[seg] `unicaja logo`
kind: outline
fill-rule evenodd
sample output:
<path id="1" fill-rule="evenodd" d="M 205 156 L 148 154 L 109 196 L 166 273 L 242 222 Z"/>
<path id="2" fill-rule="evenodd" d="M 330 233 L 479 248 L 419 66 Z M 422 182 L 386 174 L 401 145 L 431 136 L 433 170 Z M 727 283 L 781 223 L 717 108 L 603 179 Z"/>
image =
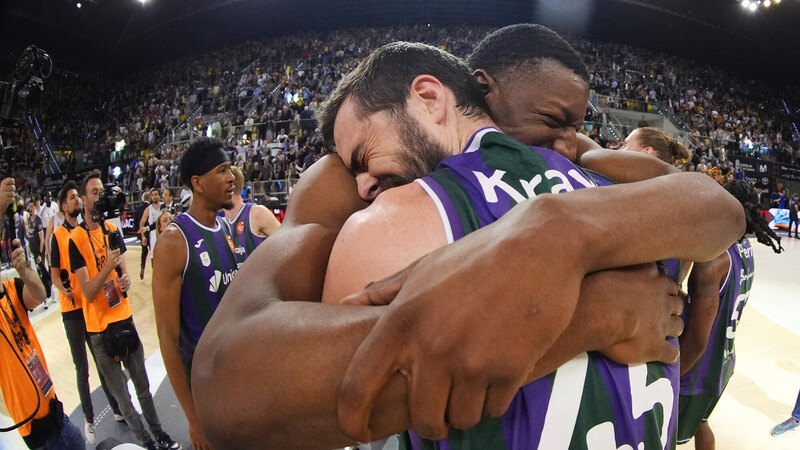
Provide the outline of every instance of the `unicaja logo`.
<path id="1" fill-rule="evenodd" d="M 222 274 L 219 270 L 215 270 L 213 275 L 209 280 L 209 291 L 215 294 L 218 290 L 220 282 L 222 279 Z"/>
<path id="2" fill-rule="evenodd" d="M 225 286 L 229 285 L 237 271 L 235 270 L 231 272 L 227 273 L 223 273 L 215 269 L 213 276 L 209 280 L 209 292 L 217 293 L 221 284 Z"/>

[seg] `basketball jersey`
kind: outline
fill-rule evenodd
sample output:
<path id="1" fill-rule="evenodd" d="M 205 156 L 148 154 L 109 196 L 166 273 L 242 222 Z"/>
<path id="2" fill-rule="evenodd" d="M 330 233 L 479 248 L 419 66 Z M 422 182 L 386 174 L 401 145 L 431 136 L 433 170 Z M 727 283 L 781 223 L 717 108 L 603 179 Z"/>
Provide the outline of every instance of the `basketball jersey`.
<path id="1" fill-rule="evenodd" d="M 240 267 L 258 245 L 267 238 L 256 234 L 251 227 L 251 221 L 250 216 L 253 203 L 245 203 L 239 211 L 234 219 L 229 221 L 230 231 L 234 244 L 236 256 Z"/>
<path id="2" fill-rule="evenodd" d="M 234 246 L 223 218 L 217 217 L 216 227 L 212 229 L 200 224 L 188 212 L 175 217 L 172 222 L 182 234 L 186 243 L 187 258 L 181 280 L 179 349 L 182 354 L 191 357 L 202 332 L 216 309 L 237 271 L 238 265 L 233 251 Z"/>
<path id="3" fill-rule="evenodd" d="M 157 211 L 151 203 L 148 207 L 148 219 L 147 224 L 150 229 L 147 237 L 148 239 L 148 243 L 151 249 L 155 248 L 157 238 L 156 223 L 159 215 L 161 211 L 161 206 Z M 153 256 L 153 253 L 150 254 L 151 260 Z"/>
<path id="4" fill-rule="evenodd" d="M 401 436 L 401 447 L 417 449 L 440 448 L 463 449 L 639 449 L 674 448 L 675 442 L 678 378 L 678 366 L 655 363 L 631 366 L 616 364 L 595 351 L 577 356 L 554 372 L 520 388 L 503 417 L 483 419 L 475 428 L 467 430 L 451 430 L 446 443 L 427 441 L 410 432 Z M 544 193 L 558 193 L 612 183 L 597 174 L 579 168 L 555 151 L 525 146 L 490 127 L 475 134 L 462 154 L 444 159 L 432 174 L 417 181 L 429 194 L 438 208 L 449 243 L 493 222 L 519 203 Z"/>
<path id="5" fill-rule="evenodd" d="M 693 368 L 680 378 L 680 395 L 685 396 L 707 393 L 721 395 L 733 373 L 735 362 L 734 338 L 736 329 L 740 320 L 742 311 L 749 298 L 754 272 L 754 264 L 752 248 L 747 238 L 743 238 L 727 249 L 730 265 L 728 274 L 719 294 L 719 307 L 705 351 Z M 683 314 L 691 314 L 691 303 Z"/>

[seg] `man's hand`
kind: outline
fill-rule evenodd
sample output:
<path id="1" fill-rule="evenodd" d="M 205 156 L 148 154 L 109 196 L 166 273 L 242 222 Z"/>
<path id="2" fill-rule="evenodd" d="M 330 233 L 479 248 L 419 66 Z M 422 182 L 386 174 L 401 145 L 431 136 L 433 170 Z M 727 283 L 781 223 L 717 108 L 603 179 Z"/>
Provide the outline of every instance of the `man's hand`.
<path id="1" fill-rule="evenodd" d="M 112 271 L 121 264 L 122 260 L 122 256 L 119 249 L 107 249 L 107 259 L 103 269 L 106 270 L 106 276 L 111 274 Z"/>
<path id="2" fill-rule="evenodd" d="M 126 292 L 129 290 L 131 283 L 130 279 L 127 273 L 126 273 L 119 277 L 118 279 L 119 287 L 122 292 Z"/>
<path id="3" fill-rule="evenodd" d="M 595 317 L 595 323 L 608 325 L 607 330 L 600 333 L 604 336 L 615 335 L 612 345 L 599 349 L 605 356 L 620 364 L 636 364 L 653 361 L 672 363 L 678 359 L 679 352 L 676 346 L 664 339 L 679 336 L 683 329 L 683 322 L 680 317 L 683 307 L 683 298 L 680 294 L 679 285 L 665 275 L 659 273 L 654 263 L 627 268 L 601 271 L 587 276 L 582 285 L 578 308 L 591 308 L 587 316 Z"/>
<path id="4" fill-rule="evenodd" d="M 202 429 L 199 424 L 195 423 L 189 422 L 189 434 L 190 439 L 193 449 L 198 450 L 212 450 L 211 445 L 207 441 Z"/>
<path id="5" fill-rule="evenodd" d="M 16 190 L 15 185 L 15 180 L 11 177 L 3 179 L 0 183 L 0 214 L 4 214 L 10 204 L 11 205 L 14 201 L 15 194 Z"/>
<path id="6" fill-rule="evenodd" d="M 17 272 L 21 278 L 25 276 L 23 272 L 30 269 L 27 263 L 25 251 L 22 247 L 19 239 L 14 239 L 12 242 L 13 250 L 11 254 L 11 260 L 12 266 Z"/>
<path id="7" fill-rule="evenodd" d="M 449 427 L 464 429 L 474 426 L 485 416 L 497 417 L 504 413 L 519 388 L 524 385 L 538 361 L 568 324 L 576 303 L 582 277 L 556 263 L 530 264 L 529 277 L 520 282 L 518 276 L 500 269 L 493 257 L 480 257 L 466 238 L 448 247 L 448 252 L 437 250 L 386 280 L 371 284 L 368 289 L 345 299 L 344 304 L 391 304 L 358 349 L 343 378 L 339 393 L 339 417 L 342 430 L 351 438 L 364 442 L 372 441 L 368 421 L 376 396 L 393 374 L 399 373 L 407 378 L 411 428 L 422 437 L 433 439 L 446 438 Z M 464 283 L 466 279 L 484 279 L 485 283 Z M 517 278 L 516 288 L 509 288 L 511 278 Z M 534 283 L 536 279 L 547 279 L 553 283 Z M 505 249 L 499 249 L 498 254 L 507 253 Z"/>

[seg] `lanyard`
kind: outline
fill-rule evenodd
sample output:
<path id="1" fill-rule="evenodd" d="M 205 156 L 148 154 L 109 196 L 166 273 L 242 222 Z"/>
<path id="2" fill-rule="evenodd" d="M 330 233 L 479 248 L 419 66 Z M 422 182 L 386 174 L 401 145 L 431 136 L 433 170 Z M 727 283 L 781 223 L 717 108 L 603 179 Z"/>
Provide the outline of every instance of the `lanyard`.
<path id="1" fill-rule="evenodd" d="M 97 256 L 92 237 L 88 229 L 88 227 L 84 227 L 85 231 L 86 231 L 89 242 L 95 261 L 98 272 L 102 270 L 102 265 L 101 267 L 100 261 Z M 104 250 L 107 250 L 107 245 L 105 239 L 105 235 L 103 235 L 103 240 Z"/>
<path id="2" fill-rule="evenodd" d="M 5 297 L 14 317 L 13 324 L 11 319 L 4 308 L 0 307 L 12 333 L 14 334 L 15 341 L 20 351 L 23 352 L 23 341 L 26 345 L 30 345 L 30 340 L 26 330 L 21 322 L 6 290 L 4 288 L 1 296 Z M 16 331 L 14 324 L 20 330 L 21 331 Z"/>

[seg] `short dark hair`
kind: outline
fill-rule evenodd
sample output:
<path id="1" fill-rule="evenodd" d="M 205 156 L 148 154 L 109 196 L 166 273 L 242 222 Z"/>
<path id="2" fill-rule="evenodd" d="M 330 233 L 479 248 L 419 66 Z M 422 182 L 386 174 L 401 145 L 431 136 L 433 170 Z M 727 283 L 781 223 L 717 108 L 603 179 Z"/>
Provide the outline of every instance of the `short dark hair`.
<path id="1" fill-rule="evenodd" d="M 517 69 L 524 68 L 529 70 L 538 68 L 542 63 L 548 60 L 556 62 L 578 75 L 584 82 L 589 83 L 589 71 L 580 54 L 565 40 L 553 30 L 538 24 L 523 23 L 504 27 L 491 33 L 479 42 L 467 58 L 468 65 L 474 69 L 483 69 L 495 79 L 503 79 L 517 72 Z"/>
<path id="2" fill-rule="evenodd" d="M 94 169 L 85 176 L 82 181 L 80 186 L 79 195 L 84 196 L 86 193 L 86 187 L 89 181 L 96 178 L 102 180 L 102 174 L 98 169 Z"/>
<path id="3" fill-rule="evenodd" d="M 186 150 L 181 154 L 179 169 L 180 180 L 182 184 L 193 190 L 191 179 L 194 174 L 195 167 L 199 165 L 206 155 L 212 151 L 220 149 L 224 150 L 226 148 L 224 144 L 221 140 L 214 138 L 202 137 L 192 142 Z"/>
<path id="4" fill-rule="evenodd" d="M 335 119 L 342 104 L 346 98 L 351 97 L 355 103 L 359 114 L 365 117 L 380 111 L 386 111 L 394 117 L 404 110 L 412 81 L 419 75 L 427 74 L 435 77 L 455 94 L 456 105 L 462 113 L 474 117 L 480 117 L 486 114 L 487 106 L 479 85 L 471 73 L 464 61 L 438 48 L 419 43 L 395 42 L 378 48 L 362 61 L 357 68 L 344 77 L 317 113 L 317 119 L 325 141 L 329 147 L 335 145 L 333 137 Z"/>
<path id="5" fill-rule="evenodd" d="M 61 189 L 58 194 L 58 204 L 59 210 L 63 212 L 62 206 L 71 190 L 78 190 L 78 186 L 76 182 L 72 180 L 68 180 Z"/>
<path id="6" fill-rule="evenodd" d="M 171 187 L 165 187 L 164 190 L 164 192 L 168 192 L 169 193 L 171 197 L 175 197 L 175 189 Z"/>

